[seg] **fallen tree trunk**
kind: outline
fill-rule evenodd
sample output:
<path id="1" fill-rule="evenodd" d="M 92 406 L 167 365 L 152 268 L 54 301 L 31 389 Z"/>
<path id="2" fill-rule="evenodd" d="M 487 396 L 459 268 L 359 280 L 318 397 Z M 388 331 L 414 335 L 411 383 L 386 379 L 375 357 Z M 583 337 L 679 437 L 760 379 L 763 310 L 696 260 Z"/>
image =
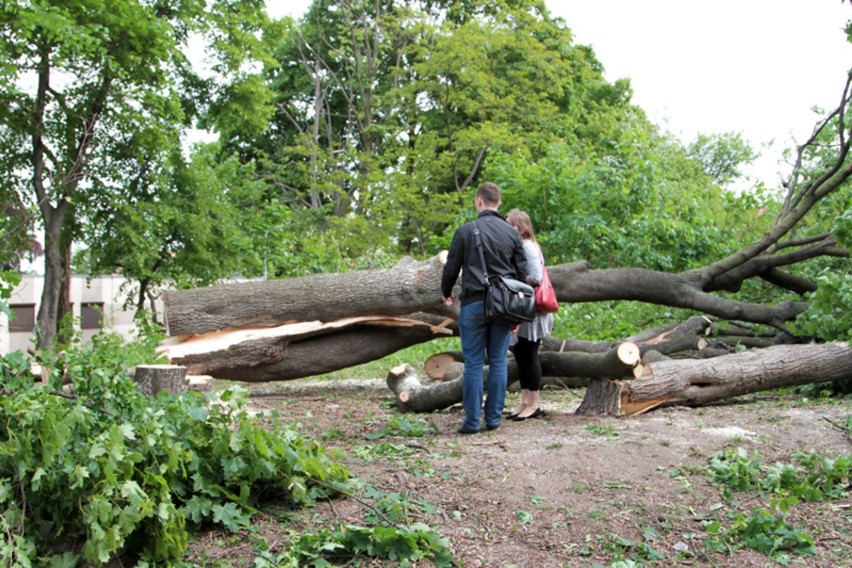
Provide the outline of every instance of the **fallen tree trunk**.
<path id="1" fill-rule="evenodd" d="M 191 374 L 213 376 L 217 378 L 250 382 L 262 382 L 291 379 L 327 373 L 378 359 L 403 348 L 451 334 L 447 329 L 401 318 L 379 317 L 361 317 L 328 323 L 316 322 L 305 322 L 268 328 L 233 330 L 204 334 L 162 346 L 158 349 L 174 364 L 185 366 Z"/>
<path id="2" fill-rule="evenodd" d="M 586 395 L 576 413 L 587 415 L 632 416 L 662 405 L 700 405 L 755 392 L 787 386 L 841 380 L 852 380 L 852 349 L 844 342 L 813 345 L 783 345 L 723 356 L 708 360 L 682 360 L 668 359 L 651 350 L 645 361 L 633 364 L 634 346 L 625 351 L 630 354 L 621 366 L 614 362 L 616 350 L 606 354 L 542 353 L 542 366 L 545 384 L 557 384 L 569 376 L 585 383 L 568 386 L 587 386 Z M 421 381 L 411 369 L 396 368 L 390 372 L 404 375 L 404 379 L 388 380 L 388 385 L 394 393 L 401 410 L 429 413 L 462 402 L 461 388 L 463 363 L 453 362 L 447 366 L 441 381 Z M 583 378 L 576 375 L 551 376 L 552 373 L 572 373 L 582 369 L 599 373 L 605 368 L 617 380 Z M 509 385 L 517 380 L 517 366 L 509 359 Z M 635 379 L 635 373 L 644 373 Z M 405 391 L 404 401 L 399 397 Z"/>
<path id="3" fill-rule="evenodd" d="M 426 261 L 402 260 L 393 269 L 321 275 L 275 281 L 247 282 L 201 289 L 171 292 L 166 295 L 166 318 L 172 338 L 163 349 L 171 364 L 188 366 L 189 372 L 233 380 L 260 381 L 286 380 L 322 374 L 379 359 L 400 350 L 457 331 L 457 305 L 448 308 L 440 302 L 440 276 L 445 257 L 443 253 Z M 682 323 L 659 328 L 637 336 L 640 355 L 652 349 L 668 356 L 710 357 L 732 352 L 741 347 L 762 347 L 793 339 L 786 335 L 757 334 L 740 325 L 728 331 L 706 316 L 696 316 Z M 602 285 L 591 274 L 578 279 L 575 271 L 585 272 L 581 265 L 554 266 L 550 274 L 558 293 L 562 286 L 561 301 L 582 298 L 585 285 L 596 290 Z M 627 268 L 619 273 L 622 286 L 649 285 L 644 294 L 657 294 L 655 303 L 672 303 L 671 275 Z M 551 351 L 598 354 L 610 351 L 615 344 L 545 338 L 542 344 L 542 356 Z M 278 329 L 288 326 L 310 326 L 310 337 L 257 337 L 259 330 Z M 608 374 L 552 372 L 553 377 L 600 377 Z M 615 271 L 590 271 L 611 284 Z M 211 339 L 217 333 L 230 338 L 226 348 Z M 406 320 L 410 329 L 397 333 L 398 320 Z M 369 325 L 350 325 L 357 319 L 372 320 Z M 695 284 L 694 276 L 682 279 L 682 286 Z M 696 291 L 694 298 L 704 298 L 695 306 L 704 306 L 705 297 Z M 783 317 L 793 317 L 801 306 L 796 306 Z M 777 307 L 763 313 L 778 317 Z M 571 286 L 557 283 L 561 275 Z M 390 332 L 375 329 L 380 326 L 390 327 Z M 174 349 L 175 342 L 184 346 Z"/>
<path id="4" fill-rule="evenodd" d="M 676 404 L 692 406 L 705 404 L 760 391 L 783 387 L 821 382 L 852 380 L 852 349 L 848 344 L 835 342 L 826 344 L 796 345 L 781 345 L 718 357 L 711 360 L 662 360 L 645 366 L 646 374 L 632 381 L 593 381 L 611 384 L 587 389 L 584 414 L 629 415 L 638 414 L 656 407 Z"/>
<path id="5" fill-rule="evenodd" d="M 447 259 L 446 252 L 424 261 L 417 261 L 407 257 L 402 259 L 392 269 L 355 271 L 343 273 L 331 273 L 276 280 L 240 282 L 210 287 L 166 292 L 164 298 L 167 331 L 170 336 L 187 336 L 243 327 L 276 326 L 288 323 L 311 321 L 330 322 L 353 317 L 386 315 L 401 316 L 420 311 L 452 317 L 457 317 L 457 310 L 443 305 L 440 292 L 441 270 Z"/>

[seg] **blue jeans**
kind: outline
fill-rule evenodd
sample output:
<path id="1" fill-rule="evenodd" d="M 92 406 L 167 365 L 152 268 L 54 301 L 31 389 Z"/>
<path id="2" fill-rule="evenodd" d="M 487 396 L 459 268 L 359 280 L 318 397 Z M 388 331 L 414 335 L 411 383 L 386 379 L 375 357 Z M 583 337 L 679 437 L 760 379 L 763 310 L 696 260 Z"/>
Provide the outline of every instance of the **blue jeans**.
<path id="1" fill-rule="evenodd" d="M 511 331 L 510 327 L 502 323 L 486 322 L 484 316 L 484 301 L 477 301 L 461 307 L 459 320 L 462 351 L 464 358 L 463 387 L 463 405 L 466 415 L 462 426 L 474 430 L 479 430 L 483 396 L 483 369 L 487 352 L 489 370 L 485 389 L 487 393 L 485 401 L 485 424 L 493 428 L 499 426 L 503 409 L 507 384 L 507 355 Z"/>

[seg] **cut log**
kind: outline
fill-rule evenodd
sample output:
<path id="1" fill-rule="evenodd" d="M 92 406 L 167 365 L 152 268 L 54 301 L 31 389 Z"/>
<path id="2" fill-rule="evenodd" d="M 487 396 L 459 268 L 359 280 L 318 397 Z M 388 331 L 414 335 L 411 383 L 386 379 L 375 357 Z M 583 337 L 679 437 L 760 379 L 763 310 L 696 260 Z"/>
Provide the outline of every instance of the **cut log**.
<path id="1" fill-rule="evenodd" d="M 446 369 L 444 377 L 436 381 L 429 378 L 422 379 L 417 376 L 413 367 L 406 365 L 395 366 L 389 373 L 387 380 L 388 386 L 395 396 L 399 407 L 402 411 L 421 412 L 432 412 L 448 408 L 463 401 L 463 363 L 454 362 Z M 545 376 L 542 380 L 542 386 L 555 386 L 559 388 L 585 388 L 589 383 L 588 379 L 577 377 L 553 377 Z M 518 390 L 512 386 L 517 384 L 517 366 L 510 363 L 508 371 L 508 390 Z M 483 370 L 483 380 L 487 375 L 488 369 L 486 366 Z"/>
<path id="2" fill-rule="evenodd" d="M 463 377 L 464 366 L 464 362 L 451 362 L 444 370 L 444 374 L 436 380 L 447 382 L 459 380 Z M 517 380 L 516 366 L 514 366 L 515 375 L 514 380 Z M 487 372 L 487 367 L 485 367 L 483 372 L 484 376 Z M 511 370 L 507 373 L 511 377 L 513 373 Z M 510 377 L 509 382 L 513 381 Z M 509 367 L 513 367 L 510 363 Z"/>
<path id="3" fill-rule="evenodd" d="M 154 396 L 162 390 L 166 390 L 172 393 L 183 393 L 188 391 L 188 382 L 186 379 L 186 367 L 175 365 L 138 365 L 134 370 L 132 374 L 140 392 L 149 396 Z"/>
<path id="4" fill-rule="evenodd" d="M 666 360 L 650 363 L 647 375 L 632 381 L 613 381 L 614 388 L 586 392 L 588 398 L 604 398 L 608 400 L 590 400 L 586 406 L 590 409 L 600 409 L 611 415 L 629 415 L 638 414 L 656 407 L 676 404 L 694 406 L 718 401 L 755 392 L 789 386 L 822 382 L 852 380 L 852 350 L 847 343 L 800 345 L 781 345 L 718 357 L 711 360 Z"/>
<path id="5" fill-rule="evenodd" d="M 603 353 L 551 352 L 540 352 L 540 358 L 543 375 L 563 377 L 624 377 L 632 374 L 633 370 L 640 362 L 641 358 L 638 346 L 631 342 L 623 342 Z"/>
<path id="6" fill-rule="evenodd" d="M 424 364 L 424 368 L 426 375 L 434 380 L 445 380 L 445 373 L 452 363 L 463 362 L 464 358 L 461 352 L 455 351 L 450 352 L 443 352 L 434 354 L 427 358 Z"/>
<path id="7" fill-rule="evenodd" d="M 543 375 L 561 377 L 622 377 L 630 373 L 640 362 L 641 358 L 638 346 L 630 342 L 622 342 L 602 353 L 570 352 L 540 352 L 540 358 Z M 442 352 L 429 357 L 424 365 L 427 375 L 434 380 L 453 380 L 459 376 L 458 368 L 464 368 L 457 363 L 463 363 L 465 357 L 459 352 Z M 514 358 L 510 355 L 510 366 L 514 364 Z M 510 382 L 517 379 L 512 379 L 510 371 Z"/>
<path id="8" fill-rule="evenodd" d="M 188 290 L 169 291 L 163 294 L 168 335 L 173 336 L 187 336 L 243 327 L 276 326 L 288 323 L 311 321 L 331 322 L 347 318 L 366 316 L 402 316 L 419 311 L 457 318 L 457 306 L 447 307 L 441 302 L 440 281 L 442 268 L 446 261 L 446 251 L 423 262 L 404 257 L 391 269 L 322 274 L 277 280 L 242 282 Z"/>
<path id="9" fill-rule="evenodd" d="M 434 383 L 428 386 L 418 378 L 414 368 L 409 365 L 403 364 L 391 369 L 386 380 L 388 387 L 394 394 L 400 409 L 407 412 L 428 412 L 449 407 L 461 401 L 463 397 L 461 380 Z"/>

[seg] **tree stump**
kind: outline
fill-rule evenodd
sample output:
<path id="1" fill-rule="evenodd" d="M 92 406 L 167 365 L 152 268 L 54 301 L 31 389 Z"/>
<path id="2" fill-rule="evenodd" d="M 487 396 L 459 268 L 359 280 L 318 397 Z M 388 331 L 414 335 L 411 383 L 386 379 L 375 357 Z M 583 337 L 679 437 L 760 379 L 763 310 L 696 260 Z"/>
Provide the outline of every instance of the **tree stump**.
<path id="1" fill-rule="evenodd" d="M 576 414 L 588 416 L 618 416 L 621 412 L 619 401 L 619 395 L 621 391 L 620 386 L 618 381 L 603 379 L 595 379 L 589 381 L 585 397 L 576 411 Z"/>
<path id="2" fill-rule="evenodd" d="M 166 390 L 172 393 L 184 393 L 188 391 L 188 382 L 186 379 L 186 367 L 174 365 L 141 365 L 136 367 L 133 375 L 138 387 L 140 391 L 148 396 L 155 396 L 160 390 Z"/>

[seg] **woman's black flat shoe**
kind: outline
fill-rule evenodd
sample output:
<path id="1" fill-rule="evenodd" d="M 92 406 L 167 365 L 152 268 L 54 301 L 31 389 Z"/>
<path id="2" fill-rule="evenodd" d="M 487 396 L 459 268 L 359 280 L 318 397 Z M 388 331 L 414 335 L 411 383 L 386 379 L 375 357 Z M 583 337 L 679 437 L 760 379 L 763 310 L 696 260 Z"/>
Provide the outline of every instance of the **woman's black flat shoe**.
<path id="1" fill-rule="evenodd" d="M 533 413 L 527 416 L 523 416 L 517 415 L 510 420 L 515 421 L 523 421 L 528 419 L 537 418 L 545 415 L 545 411 L 544 411 L 539 408 L 537 408 Z"/>

